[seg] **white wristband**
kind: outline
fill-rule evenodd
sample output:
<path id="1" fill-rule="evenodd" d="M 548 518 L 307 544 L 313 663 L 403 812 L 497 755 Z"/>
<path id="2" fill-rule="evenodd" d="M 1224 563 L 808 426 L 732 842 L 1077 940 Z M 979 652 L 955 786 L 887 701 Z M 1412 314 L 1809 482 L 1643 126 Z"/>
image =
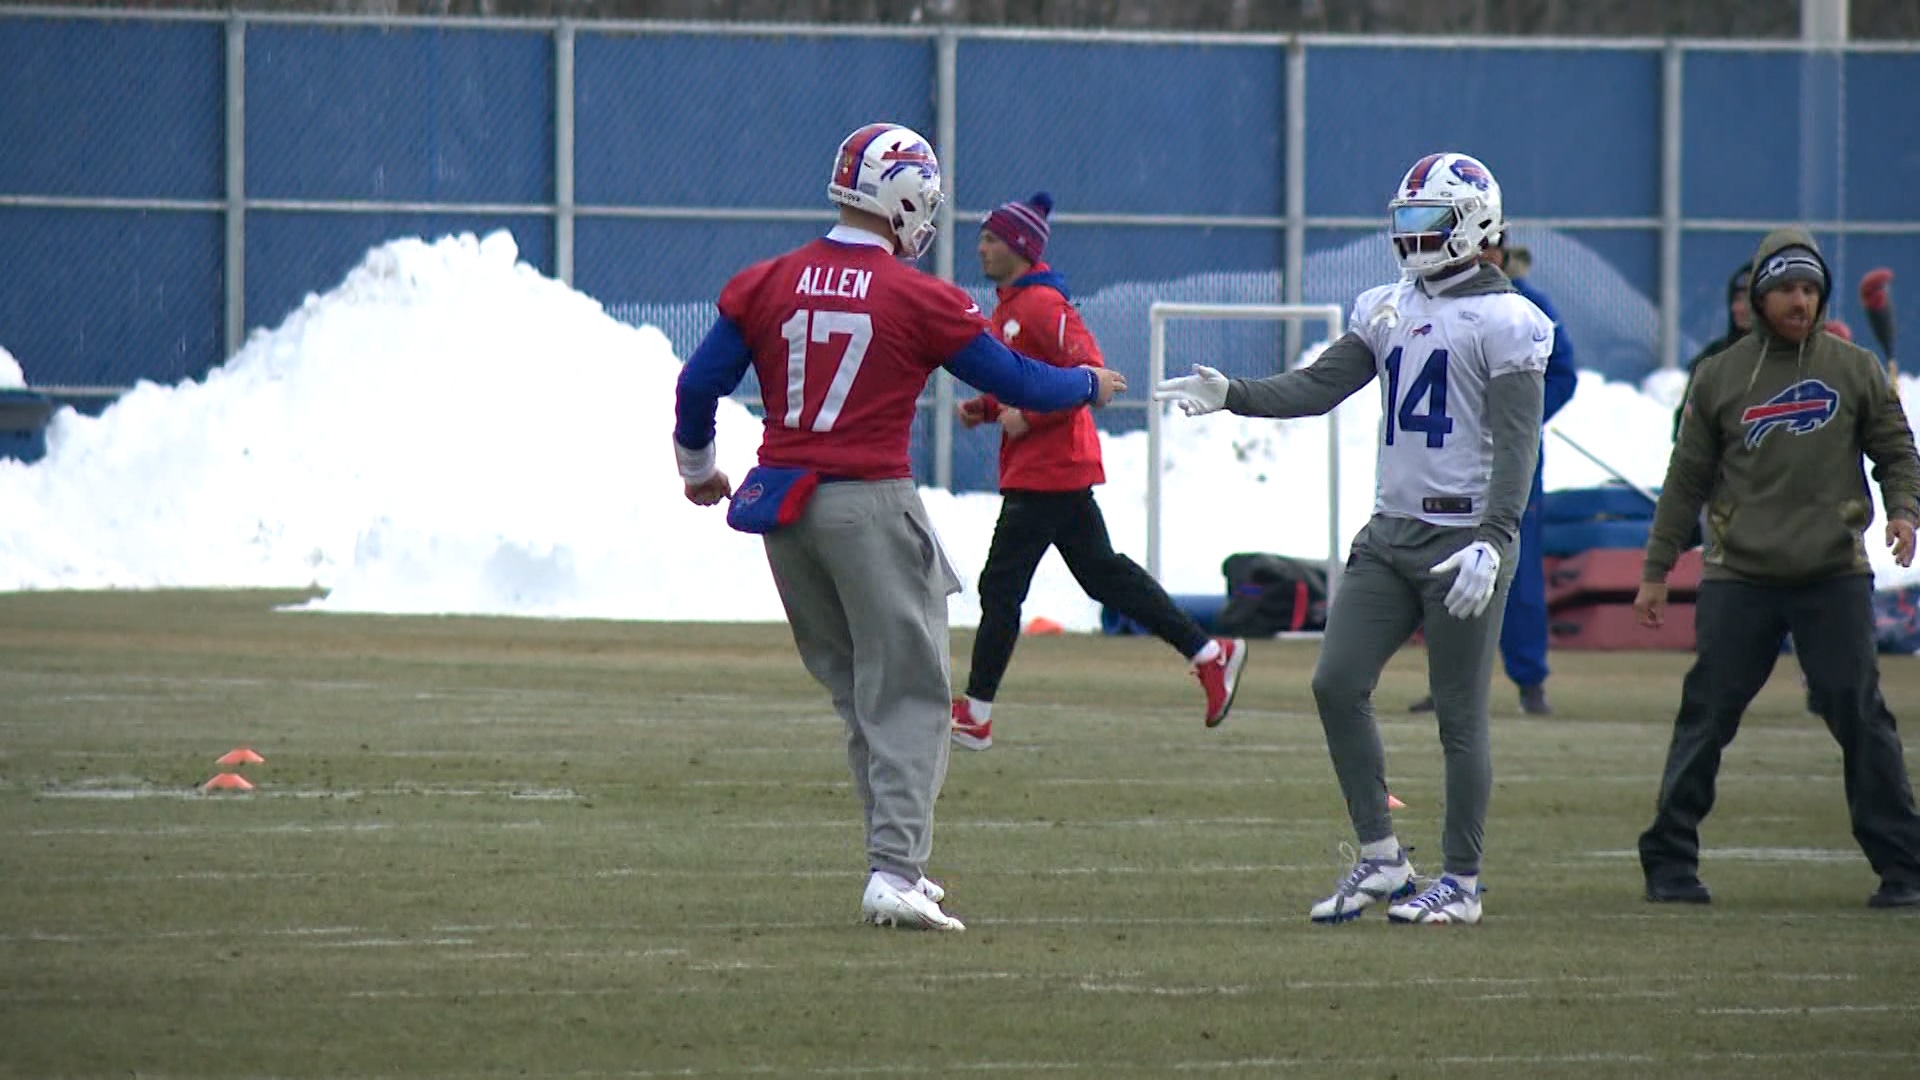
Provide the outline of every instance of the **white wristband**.
<path id="1" fill-rule="evenodd" d="M 716 452 L 714 442 L 698 450 L 689 449 L 679 444 L 676 437 L 674 447 L 678 472 L 685 483 L 698 485 L 709 479 L 717 472 Z"/>

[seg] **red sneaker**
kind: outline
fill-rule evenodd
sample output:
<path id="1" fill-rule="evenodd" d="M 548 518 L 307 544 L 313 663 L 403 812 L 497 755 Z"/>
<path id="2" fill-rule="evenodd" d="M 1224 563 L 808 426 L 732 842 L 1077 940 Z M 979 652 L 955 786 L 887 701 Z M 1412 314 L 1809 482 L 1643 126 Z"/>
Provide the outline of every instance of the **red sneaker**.
<path id="1" fill-rule="evenodd" d="M 1215 639 L 1221 653 L 1212 661 L 1194 665 L 1194 672 L 1206 694 L 1205 726 L 1209 728 L 1216 727 L 1226 719 L 1236 694 L 1238 681 L 1246 660 L 1246 643 L 1244 639 Z"/>
<path id="2" fill-rule="evenodd" d="M 974 720 L 967 700 L 963 698 L 955 699 L 952 705 L 952 725 L 950 737 L 953 744 L 964 749 L 980 751 L 990 748 L 992 744 L 990 720 Z"/>

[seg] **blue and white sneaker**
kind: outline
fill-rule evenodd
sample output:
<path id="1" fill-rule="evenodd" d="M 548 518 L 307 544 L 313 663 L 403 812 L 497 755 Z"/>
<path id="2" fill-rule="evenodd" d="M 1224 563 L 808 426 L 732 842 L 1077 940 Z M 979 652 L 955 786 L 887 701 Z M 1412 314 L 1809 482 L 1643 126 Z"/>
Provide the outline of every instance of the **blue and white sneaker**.
<path id="1" fill-rule="evenodd" d="M 1482 908 L 1478 888 L 1469 891 L 1451 875 L 1443 875 L 1415 897 L 1389 907 L 1388 916 L 1391 922 L 1405 924 L 1458 925 L 1475 925 L 1481 920 Z"/>
<path id="2" fill-rule="evenodd" d="M 1358 918 L 1367 907 L 1378 901 L 1393 901 L 1412 895 L 1416 887 L 1413 867 L 1403 847 L 1394 860 L 1356 858 L 1351 870 L 1338 884 L 1333 895 L 1315 904 L 1310 911 L 1310 919 L 1317 924 L 1338 924 Z"/>

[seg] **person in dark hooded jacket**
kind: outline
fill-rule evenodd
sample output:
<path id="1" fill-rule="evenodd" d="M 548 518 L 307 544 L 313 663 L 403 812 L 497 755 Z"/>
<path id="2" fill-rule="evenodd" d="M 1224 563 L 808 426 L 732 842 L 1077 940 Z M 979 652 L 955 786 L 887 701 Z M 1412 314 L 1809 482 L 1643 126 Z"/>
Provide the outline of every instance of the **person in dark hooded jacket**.
<path id="1" fill-rule="evenodd" d="M 1920 513 L 1920 459 L 1900 401 L 1874 356 L 1824 329 L 1832 275 L 1809 234 L 1797 228 L 1770 233 L 1757 250 L 1749 295 L 1755 318 L 1753 332 L 1698 364 L 1652 526 L 1635 610 L 1644 625 L 1661 626 L 1668 596 L 1665 580 L 1704 505 L 1707 515 L 1703 578 L 1696 598 L 1697 659 L 1686 677 L 1653 820 L 1637 844 L 1650 902 L 1709 903 L 1710 895 L 1698 876 L 1700 823 L 1712 807 L 1721 752 L 1733 740 L 1744 711 L 1768 680 L 1790 631 L 1816 707 L 1841 748 L 1845 792 L 1854 835 L 1882 883 L 1867 903 L 1875 908 L 1920 907 L 1920 826 L 1895 722 L 1880 692 L 1872 607 L 1872 576 L 1864 535 L 1875 513 L 1862 456 L 1872 460 L 1888 516 L 1883 537 L 1899 566 L 1911 565 Z"/>
<path id="2" fill-rule="evenodd" d="M 1728 319 L 1728 329 L 1723 335 L 1707 343 L 1687 363 L 1688 380 L 1685 389 L 1691 390 L 1693 377 L 1703 360 L 1728 348 L 1747 334 L 1752 327 L 1752 310 L 1748 296 L 1751 268 L 1751 262 L 1742 262 L 1728 278 L 1726 304 Z M 1680 405 L 1676 406 L 1673 419 L 1673 435 L 1677 440 L 1685 403 L 1684 392 Z"/>

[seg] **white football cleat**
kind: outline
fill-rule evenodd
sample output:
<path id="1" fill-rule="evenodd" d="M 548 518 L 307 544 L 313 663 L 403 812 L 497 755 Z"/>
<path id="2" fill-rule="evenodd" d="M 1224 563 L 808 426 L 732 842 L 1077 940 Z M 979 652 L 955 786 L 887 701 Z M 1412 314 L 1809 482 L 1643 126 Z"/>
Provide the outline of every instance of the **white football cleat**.
<path id="1" fill-rule="evenodd" d="M 1388 916 L 1391 922 L 1405 924 L 1452 925 L 1476 925 L 1481 919 L 1482 907 L 1477 888 L 1469 891 L 1450 875 L 1443 875 L 1415 897 L 1389 907 Z"/>
<path id="2" fill-rule="evenodd" d="M 943 887 L 927 878 L 921 877 L 916 884 L 916 888 L 925 896 L 936 904 L 942 903 L 947 895 Z"/>
<path id="3" fill-rule="evenodd" d="M 862 901 L 863 920 L 878 926 L 888 926 L 905 929 L 960 931 L 966 929 L 959 919 L 948 915 L 917 885 L 903 890 L 890 885 L 878 872 L 870 876 Z"/>
<path id="4" fill-rule="evenodd" d="M 1358 918 L 1367 907 L 1378 901 L 1393 901 L 1409 896 L 1415 891 L 1414 869 L 1403 847 L 1395 860 L 1357 858 L 1348 874 L 1341 880 L 1333 894 L 1312 907 L 1310 917 L 1313 922 L 1321 924 L 1337 924 Z"/>

